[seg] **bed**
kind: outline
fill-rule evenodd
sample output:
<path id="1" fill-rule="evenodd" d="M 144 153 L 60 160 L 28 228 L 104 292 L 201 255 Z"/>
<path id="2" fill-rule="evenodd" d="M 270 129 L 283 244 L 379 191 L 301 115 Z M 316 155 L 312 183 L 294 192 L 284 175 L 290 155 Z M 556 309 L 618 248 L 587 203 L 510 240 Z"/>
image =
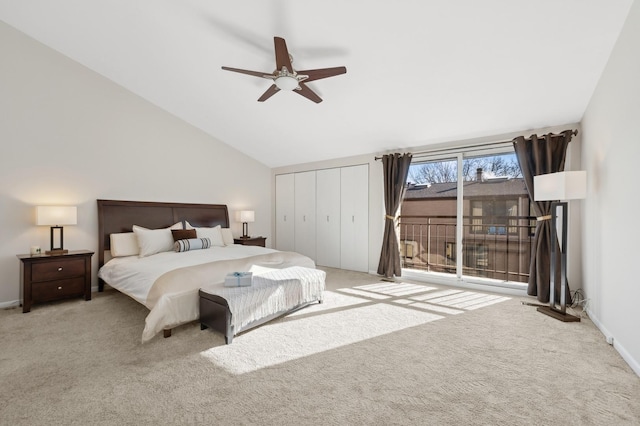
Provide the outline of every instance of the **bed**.
<path id="1" fill-rule="evenodd" d="M 218 226 L 223 229 L 229 229 L 228 206 L 219 204 L 172 203 L 108 200 L 97 200 L 99 225 L 98 276 L 98 290 L 103 292 L 105 283 L 131 297 L 149 309 L 141 339 L 146 343 L 162 330 L 165 337 L 170 337 L 172 328 L 197 320 L 199 316 L 199 288 L 223 285 L 225 276 L 231 272 L 249 270 L 253 267 L 269 269 L 280 269 L 297 266 L 308 268 L 316 268 L 312 259 L 297 253 L 284 252 L 262 247 L 233 244 L 214 244 L 210 248 L 199 250 L 188 250 L 184 252 L 166 251 L 140 256 L 124 252 L 118 238 L 123 236 L 129 238 L 135 224 L 137 232 L 163 231 L 169 228 L 180 229 L 185 228 L 208 232 Z M 135 233 L 139 237 L 145 234 Z"/>

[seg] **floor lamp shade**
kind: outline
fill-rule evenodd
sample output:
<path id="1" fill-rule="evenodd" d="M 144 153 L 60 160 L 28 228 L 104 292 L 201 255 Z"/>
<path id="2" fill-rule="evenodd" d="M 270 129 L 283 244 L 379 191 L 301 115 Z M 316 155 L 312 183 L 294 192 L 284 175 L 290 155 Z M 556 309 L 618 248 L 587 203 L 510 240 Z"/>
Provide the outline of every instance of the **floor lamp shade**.
<path id="1" fill-rule="evenodd" d="M 582 199 L 586 197 L 586 171 L 568 171 L 534 176 L 534 201 L 552 201 L 551 206 L 550 217 L 538 218 L 544 220 L 551 220 L 551 254 L 550 277 L 550 288 L 549 307 L 539 307 L 538 311 L 564 322 L 580 321 L 580 318 L 566 313 L 567 269 L 567 237 L 568 215 L 568 204 L 566 200 Z M 556 268 L 558 255 L 560 258 L 560 302 L 558 307 L 555 300 L 556 280 Z M 558 237 L 558 214 L 561 215 L 561 229 Z"/>
<path id="2" fill-rule="evenodd" d="M 582 199 L 586 197 L 586 171 L 567 171 L 565 172 L 553 173 L 534 176 L 534 195 L 535 201 L 552 201 Z"/>
<path id="3" fill-rule="evenodd" d="M 50 226 L 51 230 L 50 239 L 51 249 L 45 253 L 49 254 L 61 254 L 69 252 L 63 248 L 63 225 L 77 225 L 77 206 L 36 206 L 36 225 L 43 226 Z"/>
<path id="4" fill-rule="evenodd" d="M 249 237 L 248 232 L 248 223 L 251 223 L 255 221 L 255 213 L 254 211 L 246 210 L 242 210 L 244 211 L 239 211 L 237 214 L 237 220 L 243 224 L 243 231 L 242 238 L 247 238 Z"/>

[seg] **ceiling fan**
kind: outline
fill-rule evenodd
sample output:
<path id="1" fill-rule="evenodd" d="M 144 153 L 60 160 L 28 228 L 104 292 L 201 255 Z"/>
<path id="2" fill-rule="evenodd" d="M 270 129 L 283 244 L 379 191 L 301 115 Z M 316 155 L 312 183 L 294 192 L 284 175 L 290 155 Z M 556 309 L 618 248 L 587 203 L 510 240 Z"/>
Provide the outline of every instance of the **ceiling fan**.
<path id="1" fill-rule="evenodd" d="M 281 90 L 288 90 L 300 94 L 318 104 L 323 100 L 304 83 L 346 73 L 346 67 L 338 67 L 301 71 L 297 71 L 292 68 L 292 58 L 288 51 L 285 40 L 280 37 L 274 37 L 275 52 L 276 60 L 276 69 L 271 73 L 259 72 L 222 66 L 223 70 L 231 71 L 241 73 L 272 80 L 274 84 L 269 87 L 257 101 L 263 102 Z"/>

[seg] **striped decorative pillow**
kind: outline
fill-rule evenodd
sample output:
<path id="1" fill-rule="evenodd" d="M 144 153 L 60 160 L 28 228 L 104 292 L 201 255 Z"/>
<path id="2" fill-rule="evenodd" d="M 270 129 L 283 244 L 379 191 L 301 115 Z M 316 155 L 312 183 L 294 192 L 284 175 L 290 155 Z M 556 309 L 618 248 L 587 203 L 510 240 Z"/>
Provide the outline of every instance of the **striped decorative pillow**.
<path id="1" fill-rule="evenodd" d="M 211 240 L 208 238 L 193 238 L 191 239 L 181 239 L 174 242 L 174 250 L 177 252 L 185 252 L 190 250 L 207 249 L 211 247 Z"/>

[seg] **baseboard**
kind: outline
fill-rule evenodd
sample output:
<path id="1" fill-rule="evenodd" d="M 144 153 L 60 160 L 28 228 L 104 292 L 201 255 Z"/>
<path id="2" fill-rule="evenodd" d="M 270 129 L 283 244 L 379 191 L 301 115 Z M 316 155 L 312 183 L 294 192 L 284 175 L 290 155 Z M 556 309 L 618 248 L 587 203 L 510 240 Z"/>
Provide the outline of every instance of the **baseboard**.
<path id="1" fill-rule="evenodd" d="M 623 359 L 632 369 L 636 374 L 636 375 L 640 377 L 640 363 L 636 360 L 631 355 L 626 349 L 600 321 L 596 315 L 587 307 L 587 313 L 590 319 L 594 324 L 601 332 L 603 334 L 606 341 L 613 346 L 616 351 L 620 354 Z"/>
<path id="2" fill-rule="evenodd" d="M 6 309 L 15 307 L 20 306 L 20 301 L 18 300 L 13 301 L 1 302 L 0 303 L 0 309 Z"/>
<path id="3" fill-rule="evenodd" d="M 526 284 L 511 283 L 488 280 L 485 283 L 481 278 L 477 278 L 473 281 L 469 279 L 456 279 L 458 278 L 449 274 L 432 273 L 434 272 L 427 273 L 411 270 L 402 270 L 402 277 L 396 278 L 396 280 L 409 279 L 439 285 L 462 288 L 472 290 L 482 291 L 502 294 L 521 297 L 527 297 Z"/>
<path id="4" fill-rule="evenodd" d="M 0 309 L 6 309 L 15 307 L 20 306 L 20 300 L 16 300 L 12 301 L 0 302 Z M 98 286 L 92 286 L 91 288 L 91 292 L 98 292 Z"/>

